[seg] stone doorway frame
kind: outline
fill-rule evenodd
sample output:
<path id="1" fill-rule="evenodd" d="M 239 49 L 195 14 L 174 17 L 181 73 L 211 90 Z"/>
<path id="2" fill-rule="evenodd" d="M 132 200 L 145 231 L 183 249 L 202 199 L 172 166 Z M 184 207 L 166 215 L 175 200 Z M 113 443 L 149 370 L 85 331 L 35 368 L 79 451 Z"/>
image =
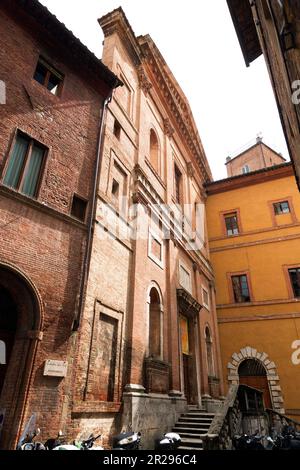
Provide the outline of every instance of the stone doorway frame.
<path id="1" fill-rule="evenodd" d="M 284 401 L 280 384 L 280 380 L 277 371 L 277 366 L 269 357 L 267 353 L 263 352 L 259 352 L 254 348 L 247 346 L 232 354 L 231 361 L 227 364 L 228 374 L 228 383 L 231 385 L 239 385 L 239 377 L 238 370 L 240 365 L 244 360 L 251 359 L 255 359 L 261 362 L 266 371 L 267 380 L 268 380 L 271 399 L 274 410 L 281 414 L 285 414 L 285 410 L 283 406 Z"/>

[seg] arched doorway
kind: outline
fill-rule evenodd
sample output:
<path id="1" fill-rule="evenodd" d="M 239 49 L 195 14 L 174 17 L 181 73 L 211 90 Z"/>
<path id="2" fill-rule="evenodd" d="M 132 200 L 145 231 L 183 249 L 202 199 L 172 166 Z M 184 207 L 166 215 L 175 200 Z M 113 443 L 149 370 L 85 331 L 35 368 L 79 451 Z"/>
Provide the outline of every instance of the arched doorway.
<path id="1" fill-rule="evenodd" d="M 240 364 L 238 369 L 239 381 L 240 384 L 244 384 L 257 389 L 263 391 L 264 404 L 266 408 L 272 408 L 272 403 L 266 371 L 262 363 L 255 359 L 246 359 Z"/>
<path id="2" fill-rule="evenodd" d="M 3 388 L 7 369 L 8 369 L 13 346 L 17 327 L 17 308 L 8 290 L 0 286 L 0 340 L 1 344 L 0 369 L 0 397 Z"/>
<path id="3" fill-rule="evenodd" d="M 26 403 L 37 344 L 41 337 L 42 305 L 39 295 L 31 281 L 15 268 L 9 265 L 0 264 L 0 342 L 2 353 L 2 358 L 0 368 L 0 411 L 5 414 L 0 439 L 0 448 L 5 449 L 13 448 L 17 439 L 26 411 Z M 3 350 L 6 354 L 3 362 Z"/>

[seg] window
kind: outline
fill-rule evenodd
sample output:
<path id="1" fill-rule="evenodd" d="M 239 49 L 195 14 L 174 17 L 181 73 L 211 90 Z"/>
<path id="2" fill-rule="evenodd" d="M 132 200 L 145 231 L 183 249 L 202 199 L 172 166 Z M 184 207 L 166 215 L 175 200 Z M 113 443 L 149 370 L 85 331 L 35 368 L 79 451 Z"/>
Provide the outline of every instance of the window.
<path id="1" fill-rule="evenodd" d="M 294 297 L 300 297 L 300 267 L 298 268 L 288 269 L 291 282 L 293 289 Z"/>
<path id="2" fill-rule="evenodd" d="M 87 201 L 83 199 L 76 195 L 74 195 L 73 198 L 71 211 L 71 215 L 79 220 L 84 221 L 85 221 L 86 215 Z"/>
<path id="3" fill-rule="evenodd" d="M 191 274 L 189 270 L 181 263 L 179 265 L 179 281 L 181 286 L 187 291 L 191 293 L 192 293 L 191 278 Z"/>
<path id="4" fill-rule="evenodd" d="M 290 209 L 288 201 L 285 201 L 276 203 L 273 204 L 275 215 L 279 215 L 287 213 L 290 213 Z"/>
<path id="5" fill-rule="evenodd" d="M 233 214 L 228 214 L 223 217 L 225 217 L 225 221 L 226 229 L 227 236 L 230 236 L 239 234 L 238 221 L 237 213 L 231 213 Z"/>
<path id="6" fill-rule="evenodd" d="M 39 58 L 33 78 L 38 82 L 49 90 L 53 95 L 58 95 L 60 90 L 63 79 L 63 75 L 56 70 L 42 58 Z"/>
<path id="7" fill-rule="evenodd" d="M 46 152 L 47 148 L 22 133 L 18 133 L 15 140 L 14 146 L 11 153 L 3 180 L 3 184 L 13 188 L 30 197 L 36 197 L 41 179 Z"/>
<path id="8" fill-rule="evenodd" d="M 203 304 L 208 310 L 209 308 L 209 294 L 207 290 L 203 287 L 202 288 L 202 294 Z"/>
<path id="9" fill-rule="evenodd" d="M 158 140 L 156 134 L 152 128 L 150 131 L 150 162 L 156 172 L 159 172 L 159 147 Z"/>
<path id="10" fill-rule="evenodd" d="M 119 122 L 115 119 L 114 124 L 113 133 L 118 140 L 120 140 L 121 132 L 121 126 Z"/>
<path id="11" fill-rule="evenodd" d="M 176 164 L 175 165 L 174 171 L 175 173 L 175 197 L 176 203 L 181 204 L 182 202 L 182 175 Z"/>
<path id="12" fill-rule="evenodd" d="M 236 303 L 249 302 L 250 302 L 250 294 L 249 290 L 248 283 L 247 275 L 241 275 L 237 276 L 233 276 L 231 277 L 234 296 L 234 300 Z"/>
<path id="13" fill-rule="evenodd" d="M 117 200 L 118 202 L 119 198 L 119 188 L 120 186 L 118 182 L 114 179 L 113 178 L 112 187 L 112 194 L 113 198 Z"/>
<path id="14" fill-rule="evenodd" d="M 163 268 L 163 244 L 161 239 L 150 227 L 149 230 L 148 252 L 148 254 L 149 258 L 157 264 L 162 268 Z"/>
<path id="15" fill-rule="evenodd" d="M 247 165 L 246 165 L 242 167 L 242 173 L 245 174 L 249 173 L 250 171 L 250 167 Z"/>

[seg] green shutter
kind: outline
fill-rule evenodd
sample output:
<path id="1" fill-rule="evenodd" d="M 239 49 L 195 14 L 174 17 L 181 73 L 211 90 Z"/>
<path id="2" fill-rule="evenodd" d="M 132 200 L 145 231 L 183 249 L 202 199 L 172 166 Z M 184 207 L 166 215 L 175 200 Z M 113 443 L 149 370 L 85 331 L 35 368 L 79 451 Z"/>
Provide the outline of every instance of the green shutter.
<path id="1" fill-rule="evenodd" d="M 23 166 L 29 143 L 28 139 L 17 134 L 17 136 L 14 147 L 11 155 L 3 182 L 6 185 L 17 189 L 21 173 Z"/>
<path id="2" fill-rule="evenodd" d="M 30 160 L 27 166 L 21 190 L 22 193 L 32 197 L 36 196 L 37 185 L 38 183 L 44 156 L 44 151 L 40 146 L 33 145 L 32 151 L 30 156 Z"/>

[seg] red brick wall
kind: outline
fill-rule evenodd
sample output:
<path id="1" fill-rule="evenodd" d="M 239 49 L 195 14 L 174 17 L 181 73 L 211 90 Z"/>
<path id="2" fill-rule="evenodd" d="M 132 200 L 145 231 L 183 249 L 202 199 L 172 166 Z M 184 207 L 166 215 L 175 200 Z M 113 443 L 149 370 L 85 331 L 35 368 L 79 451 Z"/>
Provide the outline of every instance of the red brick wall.
<path id="1" fill-rule="evenodd" d="M 61 411 L 66 398 L 66 379 L 43 377 L 43 365 L 45 359 L 67 360 L 70 334 L 79 287 L 80 275 L 86 235 L 86 227 L 69 216 L 73 194 L 77 193 L 90 201 L 96 155 L 99 121 L 103 97 L 68 65 L 64 62 L 54 42 L 45 37 L 45 44 L 40 43 L 26 30 L 1 11 L 0 16 L 0 79 L 6 82 L 7 90 L 7 104 L 0 106 L 0 230 L 1 237 L 0 252 L 0 263 L 10 263 L 22 272 L 35 286 L 41 297 L 44 310 L 43 331 L 43 340 L 39 343 L 26 406 L 27 416 L 34 411 L 38 413 L 38 424 L 42 429 L 42 439 L 56 434 L 59 428 L 64 426 Z M 3 171 L 17 127 L 48 147 L 49 151 L 37 201 L 32 201 L 25 196 L 20 196 L 13 190 L 8 190 L 2 186 Z M 61 97 L 54 96 L 32 78 L 40 52 L 46 56 L 57 69 L 65 75 L 64 84 Z M 18 368 L 18 357 L 9 365 L 13 368 Z M 7 409 L 6 428 L 12 422 Z M 3 392 L 0 402 L 8 404 Z"/>

